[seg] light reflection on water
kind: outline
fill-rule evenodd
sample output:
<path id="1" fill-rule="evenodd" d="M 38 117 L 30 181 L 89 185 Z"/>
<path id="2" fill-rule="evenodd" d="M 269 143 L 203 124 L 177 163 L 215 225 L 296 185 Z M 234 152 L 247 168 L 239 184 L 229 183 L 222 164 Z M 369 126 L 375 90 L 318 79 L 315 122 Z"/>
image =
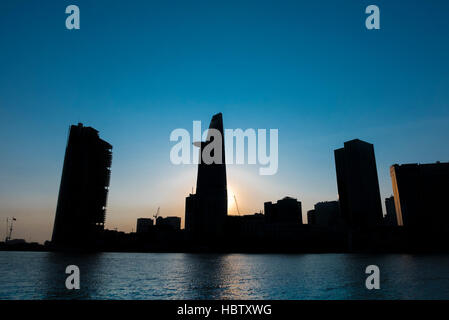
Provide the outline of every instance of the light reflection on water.
<path id="1" fill-rule="evenodd" d="M 0 252 L 0 299 L 449 299 L 449 255 L 375 255 L 353 254 L 298 254 L 294 255 L 280 254 L 209 254 L 133 253 L 66 254 L 58 253 L 34 252 Z M 381 290 L 370 290 L 365 289 L 365 267 L 371 264 L 379 265 L 381 272 Z M 81 290 L 66 290 L 65 285 L 65 267 L 71 264 L 79 265 L 81 276 Z"/>

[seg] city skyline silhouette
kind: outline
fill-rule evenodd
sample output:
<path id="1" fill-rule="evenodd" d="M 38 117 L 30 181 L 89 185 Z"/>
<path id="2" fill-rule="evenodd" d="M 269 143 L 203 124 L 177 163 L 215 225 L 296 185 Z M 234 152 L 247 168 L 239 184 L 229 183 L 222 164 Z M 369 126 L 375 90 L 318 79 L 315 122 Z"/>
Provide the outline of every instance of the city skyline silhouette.
<path id="1" fill-rule="evenodd" d="M 429 303 L 443 306 L 449 295 L 449 0 L 257 0 L 75 0 L 0 0 L 0 304 L 17 312 L 53 313 L 58 305 L 77 314 L 127 314 L 141 310 L 154 318 L 194 319 L 237 318 L 289 318 L 310 312 L 350 310 L 352 304 L 365 305 L 381 317 L 392 312 L 382 310 L 382 304 L 402 312 L 430 311 Z"/>
<path id="2" fill-rule="evenodd" d="M 310 211 L 314 211 L 312 207 L 311 210 L 306 210 L 302 210 L 302 213 L 301 218 L 304 224 L 308 224 L 308 219 L 309 213 Z M 256 210 L 253 212 L 243 212 L 242 214 L 238 213 L 227 213 L 227 215 L 230 216 L 237 216 L 235 217 L 242 215 L 250 215 L 254 213 L 255 212 L 262 212 L 265 210 L 261 209 L 263 210 Z M 184 214 L 176 215 L 174 216 L 178 216 L 181 219 L 182 223 L 182 229 L 184 229 L 185 225 L 185 216 L 187 213 L 187 208 Z M 231 194 L 226 196 L 226 200 L 228 201 L 232 198 L 235 206 L 235 195 L 231 190 Z M 321 200 L 314 204 L 315 205 L 324 202 L 329 201 L 333 201 L 333 199 L 319 199 Z M 138 218 L 151 218 L 153 213 L 154 212 L 149 212 L 148 215 L 142 216 Z M 382 219 L 388 213 L 381 208 L 380 211 L 381 209 Z M 382 201 L 379 201 L 379 205 L 382 206 L 382 203 L 387 200 L 387 197 L 383 198 L 382 197 Z M 353 140 L 345 142 L 345 146 L 346 144 L 347 143 L 351 143 L 354 141 L 361 141 L 357 139 L 353 139 Z M 93 128 L 89 127 L 86 129 L 88 129 L 94 132 L 98 132 Z M 81 122 L 77 126 L 73 125 L 70 127 L 74 127 L 74 128 L 82 126 Z M 338 193 L 338 187 L 337 189 L 337 194 L 336 198 L 338 204 L 338 198 L 339 200 Z M 343 149 L 336 149 L 335 152 L 336 157 L 338 152 L 338 151 Z M 223 132 L 223 124 L 222 124 L 221 125 L 221 131 L 219 132 Z M 107 221 L 106 214 L 103 219 L 105 219 L 102 221 Z M 218 115 L 220 115 L 220 119 L 221 119 L 221 113 L 217 114 L 213 118 L 217 116 Z M 191 189 L 197 191 L 198 189 L 198 184 L 195 189 Z M 377 174 L 377 169 L 375 168 L 374 168 L 376 176 Z M 212 120 L 210 129 L 211 127 L 212 129 L 212 124 L 215 120 Z M 116 227 L 115 228 L 111 228 L 116 230 L 120 229 Z M 227 212 L 229 211 L 229 206 L 227 206 Z M 104 207 L 107 207 L 107 204 L 105 203 Z M 262 203 L 261 207 L 263 208 L 264 204 Z M 53 235 L 54 233 L 54 226 L 53 224 Z M 108 145 L 108 143 L 106 142 L 101 142 L 104 143 Z M 133 231 L 137 230 L 134 228 L 130 231 L 135 230 Z M 113 147 L 109 145 L 109 149 Z M 266 199 L 265 203 L 270 199 Z M 226 179 L 226 172 L 225 174 L 225 181 Z M 156 220 L 154 220 L 154 225 L 156 222 Z M 438 160 L 436 163 L 440 163 Z M 337 180 L 336 182 L 337 186 L 338 186 Z M 300 196 L 298 199 L 301 200 Z M 61 182 L 61 184 L 63 180 L 62 178 Z M 160 208 L 159 206 L 158 210 L 158 212 Z M 430 164 L 425 164 L 428 165 L 432 165 Z M 362 143 L 366 143 L 364 142 L 362 141 Z M 224 151 L 223 149 L 223 153 L 224 155 Z M 225 162 L 223 159 L 223 163 Z M 110 168 L 111 164 L 109 164 Z M 393 194 L 393 190 L 391 193 Z M 265 209 L 266 211 L 266 207 L 265 205 Z M 169 215 L 165 215 L 163 216 L 167 216 Z M 221 123 L 222 123 L 222 119 L 221 121 Z M 201 167 L 201 166 L 202 165 L 198 166 Z M 57 215 L 58 214 L 54 215 L 57 216 Z M 393 168 L 393 163 L 392 166 Z M 338 173 L 337 176 L 338 178 Z M 306 217 L 308 218 L 303 218 Z"/>
<path id="3" fill-rule="evenodd" d="M 383 216 L 374 146 L 370 143 L 356 139 L 344 142 L 344 147 L 334 150 L 338 193 L 338 201 L 321 201 L 315 204 L 313 209 L 307 211 L 307 220 L 303 220 L 302 203 L 299 199 L 286 196 L 276 202 L 264 201 L 264 211 L 248 214 L 228 215 L 228 203 L 223 115 L 219 113 L 213 115 L 203 141 L 194 142 L 199 148 L 198 172 L 196 189 L 185 198 L 185 228 L 181 229 L 181 217 L 160 217 L 158 209 L 153 219 L 145 217 L 137 218 L 136 232 L 126 233 L 120 230 L 108 230 L 105 225 L 112 160 L 112 145 L 101 139 L 97 130 L 79 123 L 71 126 L 66 149 L 51 242 L 46 240 L 45 248 L 50 250 L 115 251 L 236 252 L 310 252 L 392 251 L 396 252 L 449 250 L 449 243 L 444 236 L 449 229 L 449 224 L 445 214 L 448 209 L 446 198 L 449 193 L 449 163 L 419 164 L 394 164 L 390 167 L 394 196 L 383 199 L 388 212 Z M 41 249 L 34 244 L 27 244 L 10 238 L 3 245 Z M 214 157 L 213 163 L 206 159 L 207 154 Z"/>
<path id="4" fill-rule="evenodd" d="M 81 30 L 66 30 L 65 25 L 65 5 L 51 1 L 43 3 L 33 1 L 25 6 L 21 2 L 5 0 L 0 3 L 0 33 L 5 44 L 0 54 L 0 117 L 3 121 L 0 130 L 0 237 L 4 238 L 6 217 L 17 217 L 13 237 L 42 242 L 51 238 L 67 136 L 68 127 L 79 122 L 97 129 L 115 149 L 105 228 L 112 230 L 135 231 L 137 218 L 153 216 L 159 206 L 161 216 L 184 216 L 185 198 L 196 184 L 196 165 L 174 166 L 169 162 L 170 132 L 178 127 L 190 130 L 192 120 L 200 120 L 206 127 L 212 114 L 224 112 L 227 128 L 275 128 L 279 130 L 279 171 L 269 178 L 258 175 L 256 166 L 227 166 L 229 214 L 237 214 L 233 193 L 243 215 L 262 211 L 265 201 L 276 202 L 287 195 L 302 201 L 303 220 L 317 202 L 338 200 L 333 152 L 345 142 L 356 138 L 374 144 L 382 205 L 385 214 L 384 199 L 393 195 L 390 173 L 391 164 L 449 162 L 448 133 L 449 121 L 448 94 L 449 46 L 446 40 L 449 24 L 445 14 L 449 8 L 448 1 L 410 1 L 405 10 L 402 1 L 378 1 L 382 14 L 381 30 L 366 30 L 366 3 L 323 1 L 318 4 L 297 1 L 276 3 L 262 0 L 256 8 L 251 3 L 200 2 L 187 5 L 177 0 L 175 7 L 163 3 L 139 2 L 139 11 L 134 4 L 118 1 L 111 6 L 105 1 L 80 1 Z"/>

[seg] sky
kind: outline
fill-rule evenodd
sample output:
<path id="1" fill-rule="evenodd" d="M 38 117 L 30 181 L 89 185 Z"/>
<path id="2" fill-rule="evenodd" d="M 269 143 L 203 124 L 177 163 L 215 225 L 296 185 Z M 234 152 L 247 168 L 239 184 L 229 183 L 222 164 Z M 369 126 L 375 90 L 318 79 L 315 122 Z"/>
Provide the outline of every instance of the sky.
<path id="1" fill-rule="evenodd" d="M 1 0 L 0 9 L 0 237 L 5 238 L 6 217 L 17 217 L 13 237 L 42 242 L 51 238 L 61 173 L 69 126 L 79 122 L 98 129 L 101 137 L 113 145 L 112 172 L 105 227 L 129 232 L 135 229 L 137 217 L 151 217 L 161 206 L 161 216 L 184 216 L 185 198 L 196 183 L 196 165 L 173 165 L 170 161 L 170 133 L 178 127 L 192 131 L 192 121 L 200 120 L 205 130 L 213 114 L 222 111 L 225 128 L 279 129 L 279 166 L 277 174 L 270 176 L 258 175 L 259 165 L 231 165 L 227 167 L 228 187 L 237 199 L 240 212 L 250 214 L 262 210 L 264 201 L 275 201 L 285 196 L 297 197 L 302 203 L 304 217 L 317 201 L 338 200 L 333 150 L 342 147 L 345 141 L 358 138 L 374 144 L 382 199 L 392 194 L 389 166 L 395 163 L 425 163 L 449 160 L 449 82 L 448 1 L 356 0 L 334 1 L 227 1 L 211 0 L 153 1 L 121 0 L 71 1 Z M 80 30 L 67 30 L 65 7 L 75 3 L 80 9 Z M 367 30 L 365 8 L 373 3 L 380 8 L 380 30 Z M 235 204 L 230 201 L 229 214 L 236 214 Z"/>

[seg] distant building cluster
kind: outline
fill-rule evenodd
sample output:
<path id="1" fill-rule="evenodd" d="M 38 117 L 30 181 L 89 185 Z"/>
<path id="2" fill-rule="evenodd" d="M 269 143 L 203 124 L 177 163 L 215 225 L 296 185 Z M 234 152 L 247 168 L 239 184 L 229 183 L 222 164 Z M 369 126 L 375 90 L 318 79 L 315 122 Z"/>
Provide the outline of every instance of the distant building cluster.
<path id="1" fill-rule="evenodd" d="M 154 230 L 154 228 L 168 228 L 172 230 L 181 230 L 181 218 L 176 216 L 170 216 L 168 217 L 157 217 L 155 226 L 153 223 L 153 219 L 149 218 L 141 218 L 137 219 L 137 224 L 136 233 L 142 234 L 148 233 Z"/>
<path id="2" fill-rule="evenodd" d="M 449 247 L 445 234 L 449 231 L 449 163 L 391 165 L 390 171 L 394 195 L 384 200 L 386 215 L 383 214 L 374 149 L 374 145 L 357 139 L 345 142 L 343 147 L 334 151 L 338 194 L 338 201 L 317 202 L 307 213 L 307 224 L 303 219 L 301 201 L 291 197 L 285 197 L 274 203 L 264 202 L 264 212 L 247 215 L 229 216 L 227 210 L 227 188 L 224 143 L 221 164 L 211 164 L 199 163 L 196 190 L 185 199 L 185 229 L 181 230 L 181 217 L 138 218 L 135 233 L 130 234 L 104 229 L 106 207 L 112 155 L 112 146 L 99 138 L 98 133 L 95 129 L 78 124 L 71 126 L 66 151 L 51 245 L 58 247 L 97 243 L 100 247 L 115 250 L 202 250 L 213 245 L 224 250 L 244 250 L 277 251 L 287 247 L 308 250 L 335 251 L 370 248 L 396 248 L 406 250 L 423 244 L 423 230 L 427 234 L 444 239 L 443 243 Z M 223 134 L 223 119 L 220 113 L 213 116 L 209 128 L 217 130 Z M 204 142 L 197 142 L 201 151 L 211 142 L 209 138 Z"/>

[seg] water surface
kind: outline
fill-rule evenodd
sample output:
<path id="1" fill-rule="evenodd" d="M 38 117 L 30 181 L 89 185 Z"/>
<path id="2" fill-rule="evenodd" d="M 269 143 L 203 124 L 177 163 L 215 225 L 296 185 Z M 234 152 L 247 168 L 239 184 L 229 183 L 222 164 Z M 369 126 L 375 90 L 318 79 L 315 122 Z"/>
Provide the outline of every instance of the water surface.
<path id="1" fill-rule="evenodd" d="M 69 254 L 42 252 L 0 252 L 0 299 L 268 299 L 449 299 L 449 255 L 409 255 L 403 254 L 375 255 L 353 254 L 192 254 L 170 253 L 121 253 Z M 367 290 L 365 286 L 365 267 L 372 264 L 379 266 L 381 273 L 381 290 Z M 80 268 L 81 278 L 81 290 L 67 290 L 65 286 L 65 267 L 72 264 L 76 265 Z"/>

